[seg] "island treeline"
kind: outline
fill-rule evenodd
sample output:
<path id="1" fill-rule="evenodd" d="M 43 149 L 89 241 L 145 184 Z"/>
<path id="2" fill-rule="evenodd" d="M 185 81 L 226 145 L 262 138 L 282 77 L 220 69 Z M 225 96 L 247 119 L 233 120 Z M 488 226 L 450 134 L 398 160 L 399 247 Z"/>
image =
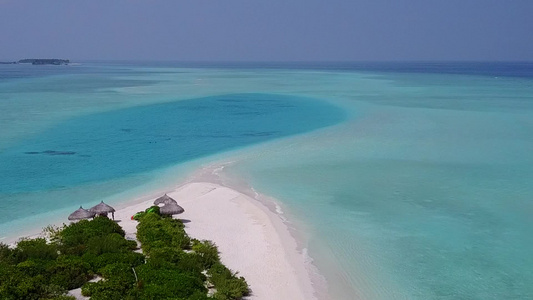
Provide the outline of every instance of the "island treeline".
<path id="1" fill-rule="evenodd" d="M 240 299 L 249 293 L 249 288 L 244 278 L 238 276 L 221 263 L 217 247 L 211 242 L 192 239 L 187 235 L 182 221 L 159 215 L 157 207 L 150 212 L 143 213 L 138 216 L 137 237 L 141 243 L 142 253 L 139 253 L 137 241 L 126 240 L 124 231 L 117 223 L 105 217 L 97 217 L 92 221 L 85 220 L 60 228 L 48 228 L 48 240 L 44 238 L 21 240 L 14 249 L 0 243 L 0 299 L 31 299 L 70 300 L 75 298 L 67 295 L 67 291 L 81 287 L 82 294 L 94 300 L 139 299 L 186 299 L 197 300 L 216 299 L 221 300 Z"/>

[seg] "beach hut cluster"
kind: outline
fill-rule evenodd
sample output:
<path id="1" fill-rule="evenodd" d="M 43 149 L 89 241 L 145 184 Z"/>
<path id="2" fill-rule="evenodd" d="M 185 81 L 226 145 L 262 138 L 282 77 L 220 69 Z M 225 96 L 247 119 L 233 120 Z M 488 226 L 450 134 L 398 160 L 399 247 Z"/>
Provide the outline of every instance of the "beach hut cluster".
<path id="1" fill-rule="evenodd" d="M 78 210 L 69 215 L 68 220 L 74 221 L 79 220 L 93 218 L 96 216 L 103 216 L 107 217 L 110 212 L 112 215 L 113 221 L 114 219 L 114 215 L 115 209 L 102 201 L 102 202 L 95 206 L 94 206 L 89 209 L 84 209 L 81 205 Z"/>
<path id="2" fill-rule="evenodd" d="M 84 209 L 81 205 L 80 208 L 69 215 L 68 220 L 74 221 L 78 220 L 94 218 L 96 216 L 103 216 L 107 217 L 110 212 L 114 221 L 114 215 L 115 209 L 102 201 L 102 202 L 94 206 L 89 209 Z M 160 214 L 169 216 L 183 213 L 184 209 L 172 198 L 166 194 L 154 200 L 154 205 L 160 206 Z"/>

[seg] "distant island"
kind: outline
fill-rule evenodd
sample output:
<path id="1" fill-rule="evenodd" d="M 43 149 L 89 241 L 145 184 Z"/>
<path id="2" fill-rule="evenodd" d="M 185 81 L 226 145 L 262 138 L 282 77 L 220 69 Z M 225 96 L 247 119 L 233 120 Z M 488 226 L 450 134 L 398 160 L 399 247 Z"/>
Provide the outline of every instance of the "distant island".
<path id="1" fill-rule="evenodd" d="M 11 62 L 0 62 L 0 64 L 23 64 L 42 65 L 68 65 L 71 61 L 67 59 L 22 59 L 22 60 Z"/>
<path id="2" fill-rule="evenodd" d="M 34 65 L 66 65 L 70 63 L 70 60 L 60 59 L 23 59 L 18 61 L 19 64 L 30 64 L 30 63 Z"/>

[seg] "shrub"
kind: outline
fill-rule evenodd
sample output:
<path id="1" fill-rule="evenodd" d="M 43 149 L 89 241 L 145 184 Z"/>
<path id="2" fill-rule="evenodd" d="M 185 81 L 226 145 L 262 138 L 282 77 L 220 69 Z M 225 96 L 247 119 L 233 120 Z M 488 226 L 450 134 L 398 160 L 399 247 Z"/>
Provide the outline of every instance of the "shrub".
<path id="1" fill-rule="evenodd" d="M 19 241 L 16 247 L 18 251 L 15 252 L 18 257 L 17 258 L 18 261 L 23 261 L 28 259 L 47 260 L 55 260 L 58 256 L 58 250 L 56 245 L 52 244 L 48 244 L 44 238 L 39 238 L 35 239 L 31 239 L 23 240 Z"/>
<path id="2" fill-rule="evenodd" d="M 151 268 L 157 269 L 162 268 L 174 268 L 179 261 L 180 261 L 184 251 L 175 248 L 167 247 L 162 247 L 160 248 L 152 248 L 149 259 L 147 259 L 147 264 L 149 264 Z"/>
<path id="3" fill-rule="evenodd" d="M 90 297 L 96 289 L 96 283 L 94 282 L 88 282 L 84 284 L 81 289 L 81 294 L 86 297 Z"/>
<path id="4" fill-rule="evenodd" d="M 101 237 L 115 233 L 123 237 L 125 234 L 122 228 L 115 222 L 105 217 L 97 217 L 90 221 L 84 220 L 72 224 L 64 228 L 59 235 L 59 239 L 60 251 L 65 254 L 81 255 L 87 251 L 87 242 L 91 239 L 97 237 Z"/>
<path id="5" fill-rule="evenodd" d="M 193 274 L 195 276 L 199 278 L 203 281 L 207 280 L 205 276 L 202 272 L 205 270 L 202 264 L 201 259 L 196 253 L 184 253 L 184 251 L 180 259 L 176 264 L 176 269 L 177 269 L 185 273 Z"/>
<path id="6" fill-rule="evenodd" d="M 135 283 L 136 279 L 131 266 L 127 264 L 121 263 L 113 263 L 115 264 L 110 264 L 101 269 L 100 272 L 103 278 L 108 279 L 121 280 L 119 281 L 127 282 L 131 284 Z"/>
<path id="7" fill-rule="evenodd" d="M 144 286 L 142 293 L 149 299 L 183 298 L 187 298 L 197 292 L 201 292 L 205 294 L 207 290 L 204 285 L 202 280 L 197 277 L 186 274 L 174 269 L 153 269 L 150 265 L 146 264 L 138 267 L 137 272 L 139 279 L 144 282 Z"/>
<path id="8" fill-rule="evenodd" d="M 5 287 L 8 288 L 0 290 L 1 299 L 41 299 L 52 298 L 63 295 L 66 291 L 66 290 L 56 285 L 48 284 L 45 276 L 41 275 L 31 277 L 29 276 L 25 276 L 14 278 L 7 283 Z"/>
<path id="9" fill-rule="evenodd" d="M 184 226 L 182 222 L 174 219 L 164 218 L 156 214 L 148 213 L 141 218 L 139 223 L 137 226 L 137 236 L 142 245 L 142 248 L 145 253 L 150 253 L 151 248 L 159 248 L 167 246 L 176 247 L 180 249 L 185 249 L 189 247 L 190 243 L 190 239 L 184 230 Z"/>
<path id="10" fill-rule="evenodd" d="M 5 263 L 0 261 L 0 288 L 4 282 L 5 283 L 7 279 L 13 276 L 12 272 L 13 273 L 15 269 L 15 266 L 8 264 Z"/>
<path id="11" fill-rule="evenodd" d="M 17 267 L 8 264 L 0 263 L 0 299 L 15 299 L 14 294 L 15 296 L 15 288 L 19 281 L 23 276 L 20 271 L 15 268 Z"/>
<path id="12" fill-rule="evenodd" d="M 200 256 L 202 265 L 206 269 L 210 268 L 216 263 L 220 262 L 219 252 L 216 246 L 213 242 L 205 240 L 203 241 L 193 240 L 192 250 Z"/>
<path id="13" fill-rule="evenodd" d="M 90 238 L 87 242 L 86 251 L 98 255 L 105 253 L 122 252 L 126 252 L 130 250 L 134 250 L 137 246 L 136 241 L 127 241 L 124 237 L 117 233 L 113 233 L 103 236 L 97 236 Z"/>
<path id="14" fill-rule="evenodd" d="M 44 228 L 42 232 L 48 240 L 55 244 L 58 244 L 61 238 L 61 232 L 68 226 L 64 224 L 63 225 L 59 227 L 60 226 L 49 225 Z"/>
<path id="15" fill-rule="evenodd" d="M 78 257 L 69 257 L 60 259 L 54 264 L 49 267 L 47 271 L 48 276 L 50 276 L 50 283 L 60 286 L 68 290 L 78 288 L 80 287 L 92 277 L 90 273 L 91 268 L 89 264 L 83 261 Z"/>
<path id="16" fill-rule="evenodd" d="M 249 294 L 249 289 L 248 285 L 243 277 L 236 277 L 237 273 L 234 273 L 230 270 L 220 263 L 216 263 L 208 271 L 209 278 L 215 287 L 217 291 L 214 295 L 215 299 L 223 300 L 230 299 L 240 299 L 245 296 Z"/>
<path id="17" fill-rule="evenodd" d="M 137 212 L 132 218 L 133 219 L 139 221 L 142 217 L 146 215 L 146 214 L 153 213 L 157 215 L 160 215 L 160 207 L 155 205 L 148 208 L 144 211 Z"/>
<path id="18" fill-rule="evenodd" d="M 92 253 L 87 253 L 82 256 L 82 260 L 90 264 L 92 270 L 96 271 L 110 264 L 117 263 L 123 263 L 128 265 L 132 267 L 137 266 L 144 263 L 145 259 L 144 255 L 135 252 L 117 253 L 109 253 L 109 252 L 98 256 Z"/>
<path id="19" fill-rule="evenodd" d="M 105 280 L 107 281 L 92 282 L 86 283 L 82 288 L 82 295 L 87 297 L 91 297 L 91 300 L 106 300 L 123 299 L 123 295 L 126 295 L 130 287 L 126 285 L 125 287 L 124 282 L 112 280 Z"/>
<path id="20" fill-rule="evenodd" d="M 37 262 L 33 260 L 27 260 L 20 263 L 16 266 L 19 271 L 26 276 L 36 276 L 45 272 L 45 268 L 42 263 Z"/>
<path id="21" fill-rule="evenodd" d="M 0 243 L 0 263 L 13 264 L 17 263 L 16 262 L 16 255 L 17 257 L 16 251 L 18 250 L 12 249 L 7 245 L 2 243 Z"/>
<path id="22" fill-rule="evenodd" d="M 173 269 L 185 274 L 196 277 L 202 281 L 206 280 L 205 276 L 202 272 L 204 268 L 201 262 L 201 258 L 195 253 L 185 253 L 185 251 L 174 248 L 166 247 L 164 248 L 154 248 L 151 252 L 150 257 L 147 261 L 147 266 L 153 269 Z"/>
<path id="23" fill-rule="evenodd" d="M 47 285 L 43 285 L 42 289 L 40 292 L 40 298 L 38 299 L 45 299 L 50 298 L 55 299 L 59 297 L 64 297 L 67 291 L 65 288 L 53 284 L 49 284 Z"/>
<path id="24" fill-rule="evenodd" d="M 83 286 L 81 291 L 83 296 L 91 297 L 91 300 L 106 300 L 123 299 L 129 292 L 133 287 L 130 283 L 116 278 L 109 280 L 103 280 L 96 282 L 88 282 Z"/>

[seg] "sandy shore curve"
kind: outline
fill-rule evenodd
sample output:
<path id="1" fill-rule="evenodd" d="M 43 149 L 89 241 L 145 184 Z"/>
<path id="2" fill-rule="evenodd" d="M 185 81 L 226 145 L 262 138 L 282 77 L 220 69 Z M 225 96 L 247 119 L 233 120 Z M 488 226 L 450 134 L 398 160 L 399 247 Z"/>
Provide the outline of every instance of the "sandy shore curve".
<path id="1" fill-rule="evenodd" d="M 184 222 L 186 231 L 191 238 L 213 241 L 218 247 L 222 262 L 233 271 L 237 272 L 247 280 L 252 292 L 246 299 L 270 300 L 277 299 L 305 300 L 310 299 L 326 299 L 327 289 L 325 281 L 319 274 L 302 246 L 293 235 L 294 228 L 289 227 L 284 216 L 280 214 L 279 208 L 271 199 L 245 187 L 241 189 L 227 186 L 218 174 L 224 167 L 220 165 L 211 165 L 200 169 L 186 182 L 174 189 L 166 192 L 171 197 L 175 199 L 186 211 L 176 217 Z M 153 205 L 153 201 L 165 192 L 161 191 L 151 196 L 122 203 L 116 206 L 115 219 L 125 232 L 127 239 L 136 240 L 136 227 L 138 222 L 131 219 L 134 214 Z M 82 296 L 79 288 L 70 292 L 78 299 L 89 299 Z M 21 237 L 9 236 L 8 243 L 12 245 Z M 27 238 L 39 237 L 38 230 L 30 230 L 34 233 L 26 235 Z M 51 222 L 57 225 L 61 223 Z"/>
<path id="2" fill-rule="evenodd" d="M 315 293 L 309 271 L 306 255 L 297 250 L 297 243 L 280 217 L 256 200 L 236 190 L 212 182 L 189 182 L 168 193 L 170 197 L 174 198 L 185 209 L 185 213 L 175 216 L 184 221 L 187 233 L 193 238 L 212 240 L 218 247 L 222 262 L 232 270 L 237 272 L 246 279 L 252 291 L 251 295 L 246 299 L 317 299 Z M 128 239 L 135 239 L 137 221 L 130 220 L 132 215 L 152 205 L 154 199 L 145 201 L 122 208 L 116 211 L 115 218 L 124 229 Z"/>

